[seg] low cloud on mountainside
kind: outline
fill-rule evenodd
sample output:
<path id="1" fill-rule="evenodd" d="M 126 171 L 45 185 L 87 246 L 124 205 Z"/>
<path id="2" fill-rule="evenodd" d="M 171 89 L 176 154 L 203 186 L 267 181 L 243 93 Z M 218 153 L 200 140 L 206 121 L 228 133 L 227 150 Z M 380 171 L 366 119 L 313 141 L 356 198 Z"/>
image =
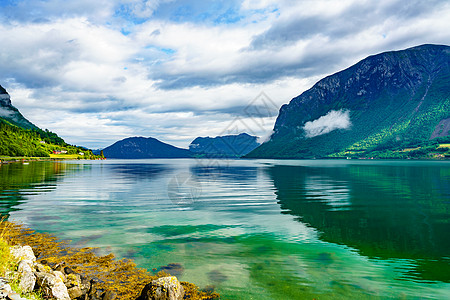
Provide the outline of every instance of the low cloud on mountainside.
<path id="1" fill-rule="evenodd" d="M 266 143 L 266 142 L 270 141 L 271 138 L 274 132 L 275 131 L 271 130 L 269 131 L 260 137 L 258 137 L 257 142 L 260 144 Z"/>
<path id="2" fill-rule="evenodd" d="M 310 138 L 328 133 L 334 130 L 341 129 L 348 129 L 351 127 L 350 114 L 350 110 L 342 110 L 337 111 L 333 110 L 329 112 L 325 115 L 313 121 L 306 122 L 303 128 L 305 131 L 307 138 Z"/>
<path id="3" fill-rule="evenodd" d="M 11 117 L 12 116 L 12 112 L 11 111 L 0 107 L 0 117 L 7 118 Z"/>

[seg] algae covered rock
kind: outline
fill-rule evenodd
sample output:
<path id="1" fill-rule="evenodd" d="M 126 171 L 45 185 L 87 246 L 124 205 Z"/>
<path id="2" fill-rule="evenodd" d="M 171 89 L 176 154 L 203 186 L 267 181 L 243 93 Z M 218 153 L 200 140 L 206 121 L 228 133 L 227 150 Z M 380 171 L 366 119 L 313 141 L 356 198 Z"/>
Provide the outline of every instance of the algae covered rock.
<path id="1" fill-rule="evenodd" d="M 36 273 L 37 279 L 37 283 L 45 295 L 49 295 L 53 297 L 58 300 L 70 300 L 70 296 L 69 296 L 67 288 L 64 283 L 60 276 L 55 275 L 50 273 L 39 272 Z"/>
<path id="2" fill-rule="evenodd" d="M 70 297 L 72 299 L 76 299 L 84 295 L 80 287 L 79 286 L 75 286 L 68 289 L 69 298 Z"/>
<path id="3" fill-rule="evenodd" d="M 103 296 L 102 300 L 113 300 L 117 299 L 117 294 L 111 291 L 106 291 L 103 295 Z"/>
<path id="4" fill-rule="evenodd" d="M 159 278 L 146 285 L 143 290 L 141 294 L 136 300 L 174 300 L 183 299 L 184 295 L 184 289 L 178 280 L 175 276 L 165 277 Z"/>
<path id="5" fill-rule="evenodd" d="M 103 283 L 99 280 L 94 278 L 95 279 L 91 279 L 90 284 L 90 288 L 88 294 L 88 299 L 95 300 L 101 300 L 103 299 L 103 295 L 105 292 L 106 291 L 102 288 L 101 287 L 101 283 Z"/>

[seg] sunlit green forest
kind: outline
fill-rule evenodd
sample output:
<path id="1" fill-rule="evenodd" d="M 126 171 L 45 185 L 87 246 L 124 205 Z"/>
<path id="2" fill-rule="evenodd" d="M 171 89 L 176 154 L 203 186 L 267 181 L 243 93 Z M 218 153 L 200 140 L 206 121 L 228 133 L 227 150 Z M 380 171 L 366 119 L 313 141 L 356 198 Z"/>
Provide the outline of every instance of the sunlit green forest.
<path id="1" fill-rule="evenodd" d="M 73 146 L 66 143 L 56 134 L 47 130 L 35 129 L 24 129 L 14 125 L 0 118 L 0 156 L 17 157 L 50 157 L 50 154 L 63 151 L 64 153 L 71 154 L 82 154 L 87 157 L 92 156 L 92 152 L 89 150 L 82 147 Z"/>

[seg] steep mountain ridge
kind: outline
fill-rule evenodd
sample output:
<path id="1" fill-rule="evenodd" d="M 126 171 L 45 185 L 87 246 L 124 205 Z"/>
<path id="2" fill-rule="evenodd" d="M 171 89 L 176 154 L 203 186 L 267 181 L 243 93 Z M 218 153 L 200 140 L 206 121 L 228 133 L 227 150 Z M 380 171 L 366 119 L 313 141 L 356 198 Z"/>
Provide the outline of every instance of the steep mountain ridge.
<path id="1" fill-rule="evenodd" d="M 54 153 L 65 154 L 73 157 L 86 158 L 93 158 L 92 152 L 88 149 L 67 144 L 65 141 L 56 134 L 47 130 L 43 130 L 39 128 L 26 119 L 12 104 L 10 96 L 4 88 L 0 85 L 0 156 L 13 157 L 48 157 L 54 155 L 62 159 L 64 155 L 57 155 Z"/>
<path id="2" fill-rule="evenodd" d="M 434 138 L 447 139 L 450 119 L 450 47 L 439 45 L 423 45 L 404 50 L 387 52 L 371 56 L 344 70 L 324 78 L 311 88 L 281 107 L 274 129 L 274 133 L 270 141 L 262 145 L 249 154 L 248 157 L 299 158 L 354 156 L 362 157 L 370 155 L 378 155 L 385 150 L 401 152 L 405 147 L 416 147 Z"/>
<path id="3" fill-rule="evenodd" d="M 9 93 L 0 85 L 0 118 L 3 119 L 12 124 L 25 129 L 37 129 L 37 127 L 29 121 L 21 114 L 17 108 L 12 105 Z"/>

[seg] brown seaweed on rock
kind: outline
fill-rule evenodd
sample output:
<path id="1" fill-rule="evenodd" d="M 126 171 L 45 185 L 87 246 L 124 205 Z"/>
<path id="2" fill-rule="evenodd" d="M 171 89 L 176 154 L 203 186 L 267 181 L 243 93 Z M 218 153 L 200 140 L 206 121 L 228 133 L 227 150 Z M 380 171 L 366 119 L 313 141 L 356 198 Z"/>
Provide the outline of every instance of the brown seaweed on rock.
<path id="1" fill-rule="evenodd" d="M 31 246 L 38 260 L 50 266 L 68 268 L 73 272 L 81 275 L 86 278 L 90 278 L 96 280 L 98 288 L 117 294 L 117 299 L 136 299 L 140 294 L 146 284 L 158 278 L 167 276 L 168 274 L 162 271 L 153 276 L 146 270 L 141 268 L 137 268 L 133 261 L 126 259 L 117 260 L 113 254 L 102 256 L 96 255 L 95 248 L 75 248 L 68 246 L 68 242 L 64 242 L 60 241 L 55 237 L 49 234 L 36 232 L 24 226 L 6 221 L 0 222 L 0 231 L 4 240 L 5 240 L 11 245 L 27 245 Z M 219 299 L 218 293 L 200 291 L 196 285 L 186 282 L 181 282 L 185 292 L 184 299 Z"/>

